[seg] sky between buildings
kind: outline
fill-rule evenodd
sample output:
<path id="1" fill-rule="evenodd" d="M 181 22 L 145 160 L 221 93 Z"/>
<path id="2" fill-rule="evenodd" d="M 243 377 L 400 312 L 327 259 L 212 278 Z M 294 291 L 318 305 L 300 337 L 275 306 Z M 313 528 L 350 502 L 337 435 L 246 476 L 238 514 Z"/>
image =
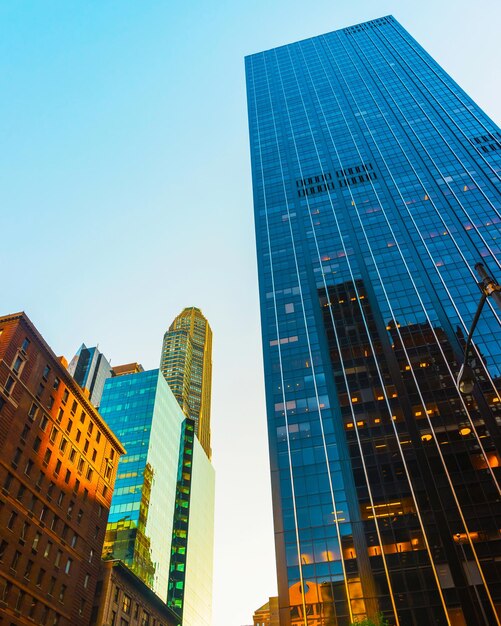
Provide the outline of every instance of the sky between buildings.
<path id="1" fill-rule="evenodd" d="M 1 314 L 25 310 L 56 352 L 70 358 L 82 342 L 98 346 L 114 364 L 138 359 L 147 369 L 158 367 L 164 330 L 184 306 L 199 306 L 214 330 L 213 407 L 213 460 L 217 473 L 214 626 L 239 626 L 252 623 L 252 612 L 276 592 L 254 238 L 243 59 L 245 55 L 392 13 L 496 122 L 501 119 L 501 87 L 499 57 L 500 0 L 359 0 L 304 2 L 280 0 L 193 1 L 180 0 L 3 0 L 0 4 L 0 202 Z"/>

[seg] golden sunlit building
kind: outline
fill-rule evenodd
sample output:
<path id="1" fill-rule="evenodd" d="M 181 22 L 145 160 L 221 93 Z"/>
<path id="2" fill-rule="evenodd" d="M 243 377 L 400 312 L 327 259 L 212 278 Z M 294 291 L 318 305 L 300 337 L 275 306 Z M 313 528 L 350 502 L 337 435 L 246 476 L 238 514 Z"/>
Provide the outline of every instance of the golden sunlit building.
<path id="1" fill-rule="evenodd" d="M 211 455 L 210 430 L 212 359 L 212 331 L 207 320 L 199 309 L 195 307 L 190 307 L 184 309 L 175 319 L 164 336 L 160 368 L 169 385 L 185 414 L 194 421 L 196 435 L 210 459 Z"/>
<path id="2" fill-rule="evenodd" d="M 91 620 L 92 603 L 99 574 L 100 559 L 119 457 L 126 451 L 90 402 L 89 397 L 68 373 L 66 360 L 56 357 L 24 312 L 0 318 L 0 623 L 20 625 L 87 626 Z"/>

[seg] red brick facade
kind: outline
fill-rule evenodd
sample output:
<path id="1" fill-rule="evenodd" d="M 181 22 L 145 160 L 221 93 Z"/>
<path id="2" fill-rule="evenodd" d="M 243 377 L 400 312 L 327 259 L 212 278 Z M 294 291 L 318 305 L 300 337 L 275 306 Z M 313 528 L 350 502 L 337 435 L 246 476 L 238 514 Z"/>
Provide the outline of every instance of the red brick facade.
<path id="1" fill-rule="evenodd" d="M 52 626 L 88 626 L 90 619 L 93 599 L 99 574 L 101 552 L 119 456 L 124 453 L 122 446 L 66 370 L 63 362 L 57 358 L 24 313 L 0 317 L 0 611 L 1 623 L 8 625 L 32 624 Z"/>

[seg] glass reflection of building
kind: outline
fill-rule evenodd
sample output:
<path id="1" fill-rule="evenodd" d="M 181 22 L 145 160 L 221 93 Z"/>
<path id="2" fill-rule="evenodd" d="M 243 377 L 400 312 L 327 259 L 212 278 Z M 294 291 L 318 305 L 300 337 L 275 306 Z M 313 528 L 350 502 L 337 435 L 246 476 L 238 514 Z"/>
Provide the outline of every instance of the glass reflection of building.
<path id="1" fill-rule="evenodd" d="M 469 328 L 480 297 L 473 268 L 480 259 L 494 270 L 499 249 L 501 146 L 499 129 L 391 16 L 247 57 L 246 64 L 251 148 L 280 613 L 282 626 L 345 626 L 360 617 L 381 612 L 397 626 L 499 624 L 500 589 L 499 485 L 501 332 L 495 309 L 484 309 L 475 337 L 477 386 L 472 396 L 459 395 L 455 382 Z"/>
<path id="2" fill-rule="evenodd" d="M 128 453 L 120 459 L 108 523 L 103 553 L 104 558 L 120 559 L 166 602 L 167 596 L 174 509 L 176 489 L 181 428 L 184 417 L 162 374 L 157 369 L 107 379 L 99 411 L 109 426 L 113 428 Z"/>

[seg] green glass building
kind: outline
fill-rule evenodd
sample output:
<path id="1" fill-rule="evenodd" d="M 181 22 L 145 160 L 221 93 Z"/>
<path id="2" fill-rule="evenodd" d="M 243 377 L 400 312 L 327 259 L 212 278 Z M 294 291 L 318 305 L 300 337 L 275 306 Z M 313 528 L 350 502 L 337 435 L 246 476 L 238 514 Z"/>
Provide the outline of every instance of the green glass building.
<path id="1" fill-rule="evenodd" d="M 103 417 L 120 439 L 127 451 L 120 461 L 108 523 L 103 556 L 121 560 L 164 600 L 167 596 L 171 549 L 171 541 L 177 480 L 180 438 L 184 417 L 163 376 L 156 370 L 108 379 L 104 389 L 100 410 Z"/>
<path id="2" fill-rule="evenodd" d="M 211 626 L 214 498 L 214 470 L 194 432 L 193 420 L 186 417 L 161 372 L 157 369 L 111 378 L 106 381 L 100 408 L 101 413 L 127 450 L 119 463 L 103 552 L 103 558 L 120 559 L 181 617 L 183 626 Z"/>

